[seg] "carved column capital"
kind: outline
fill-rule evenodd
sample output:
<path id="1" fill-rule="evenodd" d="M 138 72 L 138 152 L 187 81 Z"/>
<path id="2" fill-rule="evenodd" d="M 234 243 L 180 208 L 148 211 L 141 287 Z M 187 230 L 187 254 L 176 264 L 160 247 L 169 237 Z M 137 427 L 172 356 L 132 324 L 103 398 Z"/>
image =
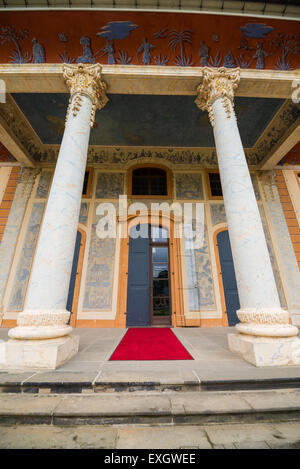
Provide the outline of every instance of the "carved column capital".
<path id="1" fill-rule="evenodd" d="M 197 88 L 197 97 L 195 101 L 196 105 L 203 111 L 208 111 L 210 121 L 212 126 L 214 126 L 214 120 L 212 108 L 212 104 L 217 99 L 221 97 L 225 111 L 228 117 L 230 117 L 234 103 L 234 91 L 238 86 L 240 79 L 240 68 L 229 69 L 224 67 L 216 69 L 205 67 L 203 70 L 203 81 Z"/>
<path id="2" fill-rule="evenodd" d="M 94 123 L 96 110 L 104 107 L 108 101 L 106 94 L 107 87 L 106 83 L 102 80 L 100 64 L 90 65 L 82 65 L 84 64 L 72 65 L 67 64 L 63 68 L 63 76 L 70 90 L 70 97 L 66 120 L 71 110 L 73 116 L 76 116 L 82 104 L 82 94 L 87 96 L 92 100 L 91 127 L 92 127 Z M 75 100 L 72 99 L 75 95 Z"/>

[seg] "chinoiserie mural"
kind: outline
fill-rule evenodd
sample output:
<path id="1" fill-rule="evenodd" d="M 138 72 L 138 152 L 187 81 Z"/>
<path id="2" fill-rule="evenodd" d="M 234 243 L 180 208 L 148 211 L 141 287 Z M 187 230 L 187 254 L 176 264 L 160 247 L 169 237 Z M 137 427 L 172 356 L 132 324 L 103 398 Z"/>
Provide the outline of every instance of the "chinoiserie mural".
<path id="1" fill-rule="evenodd" d="M 30 273 L 39 230 L 45 203 L 34 203 L 32 207 L 31 213 L 20 256 L 17 269 L 15 276 L 11 295 L 8 308 L 9 311 L 21 311 L 23 307 L 26 291 Z"/>
<path id="2" fill-rule="evenodd" d="M 34 12 L 2 12 L 0 26 L 0 63 L 94 63 L 98 62 L 111 65 L 151 65 L 184 67 L 188 66 L 235 67 L 246 68 L 290 70 L 300 67 L 299 46 L 299 24 L 295 21 L 249 18 L 245 17 L 202 14 L 186 14 L 157 12 L 92 12 L 86 11 Z"/>

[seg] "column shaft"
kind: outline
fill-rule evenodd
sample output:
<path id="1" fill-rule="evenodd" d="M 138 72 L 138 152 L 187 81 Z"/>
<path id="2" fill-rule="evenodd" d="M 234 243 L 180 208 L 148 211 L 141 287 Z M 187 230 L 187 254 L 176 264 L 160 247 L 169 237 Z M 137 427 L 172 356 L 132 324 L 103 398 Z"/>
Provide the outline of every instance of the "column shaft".
<path id="1" fill-rule="evenodd" d="M 34 260 L 25 306 L 26 310 L 43 310 L 55 312 L 66 311 L 67 297 L 74 252 L 74 248 L 77 230 L 87 156 L 89 138 L 90 134 L 90 119 L 92 103 L 89 97 L 83 96 L 83 103 L 77 115 L 73 116 L 70 112 L 66 125 L 45 213 Z"/>
<path id="2" fill-rule="evenodd" d="M 253 308 L 258 309 L 264 308 L 281 309 L 276 285 L 259 212 L 248 167 L 233 110 L 228 118 L 220 97 L 212 104 L 214 120 L 214 134 L 224 201 L 236 277 L 241 309 Z"/>
<path id="3" fill-rule="evenodd" d="M 101 80 L 101 68 L 99 64 L 92 66 L 84 66 L 80 64 L 75 66 L 69 65 L 64 68 L 64 76 L 71 92 L 70 102 L 67 114 L 66 125 L 41 229 L 29 282 L 24 311 L 18 315 L 18 327 L 9 331 L 9 337 L 16 339 L 48 339 L 68 335 L 72 329 L 67 323 L 69 318 L 69 313 L 66 309 L 67 299 L 77 231 L 90 134 L 90 128 L 94 121 L 96 108 L 101 108 L 106 104 L 107 98 L 105 93 L 106 85 Z"/>
<path id="4" fill-rule="evenodd" d="M 289 324 L 289 314 L 281 308 L 267 245 L 247 163 L 240 136 L 233 107 L 234 89 L 238 86 L 239 78 L 239 69 L 230 70 L 223 68 L 216 70 L 205 68 L 203 72 L 203 82 L 198 88 L 198 95 L 196 103 L 200 109 L 208 111 L 210 120 L 213 127 L 228 228 L 233 258 L 240 303 L 240 309 L 237 314 L 241 322 L 236 327 L 241 333 L 262 336 L 289 337 L 297 334 L 299 329 Z"/>

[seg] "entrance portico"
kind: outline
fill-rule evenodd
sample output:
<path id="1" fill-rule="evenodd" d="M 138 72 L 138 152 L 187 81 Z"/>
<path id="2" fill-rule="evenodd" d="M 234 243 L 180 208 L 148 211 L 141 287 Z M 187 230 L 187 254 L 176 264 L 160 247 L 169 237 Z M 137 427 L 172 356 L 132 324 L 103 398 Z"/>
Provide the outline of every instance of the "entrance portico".
<path id="1" fill-rule="evenodd" d="M 70 335 L 71 329 L 67 324 L 69 317 L 66 306 L 81 201 L 82 189 L 85 171 L 90 128 L 96 109 L 101 109 L 107 101 L 100 65 L 90 66 L 66 66 L 65 75 L 71 90 L 71 100 L 63 139 L 43 221 L 29 283 L 24 311 L 19 314 L 18 327 L 10 330 L 9 335 L 12 340 L 5 345 L 6 361 L 5 366 L 22 367 L 47 367 L 42 351 L 53 343 L 55 349 L 64 348 L 60 361 L 65 361 L 76 352 L 79 343 Z M 289 314 L 281 309 L 264 233 L 233 109 L 234 91 L 240 79 L 240 70 L 215 69 L 204 69 L 200 70 L 202 80 L 198 88 L 197 105 L 208 111 L 213 126 L 226 213 L 241 307 L 238 315 L 241 322 L 237 327 L 242 334 L 246 334 L 249 344 L 249 336 L 276 337 L 270 344 L 275 347 L 284 343 L 288 344 L 285 364 L 298 364 L 298 341 L 289 338 L 287 343 L 282 337 L 294 337 L 298 332 L 297 328 L 289 324 Z M 25 361 L 16 363 L 13 353 L 9 353 L 10 348 L 29 351 Z M 230 338 L 231 342 L 237 338 L 243 343 L 243 335 Z M 35 353 L 43 357 L 43 363 L 34 357 Z M 52 367 L 60 365 L 58 360 Z"/>

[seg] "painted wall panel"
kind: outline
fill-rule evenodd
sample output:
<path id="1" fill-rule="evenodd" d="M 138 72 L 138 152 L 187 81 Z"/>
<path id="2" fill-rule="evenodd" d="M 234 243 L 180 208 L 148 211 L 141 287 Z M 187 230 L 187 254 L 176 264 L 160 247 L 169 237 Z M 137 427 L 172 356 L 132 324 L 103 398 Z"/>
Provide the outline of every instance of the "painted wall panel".
<path id="1" fill-rule="evenodd" d="M 188 199 L 203 200 L 203 195 L 202 176 L 201 174 L 183 173 L 176 173 L 175 179 L 176 181 L 176 197 L 179 199 Z"/>
<path id="2" fill-rule="evenodd" d="M 98 198 L 108 199 L 111 198 L 118 198 L 120 194 L 123 194 L 124 186 L 124 175 L 121 173 L 100 173 L 97 175 L 96 192 L 95 197 Z"/>
<path id="3" fill-rule="evenodd" d="M 8 308 L 9 311 L 20 311 L 22 310 L 31 268 L 39 230 L 44 208 L 44 203 L 35 203 L 32 207 L 32 209 L 25 237 L 18 264 Z"/>
<path id="4" fill-rule="evenodd" d="M 99 218 L 96 214 L 96 210 L 97 204 L 95 204 L 93 222 L 90 235 L 90 244 L 88 258 L 88 264 L 85 285 L 85 290 L 83 306 L 83 311 L 90 311 L 88 310 L 99 311 L 103 310 L 106 311 L 111 309 L 112 296 L 115 250 L 115 239 L 108 238 L 104 239 L 100 239 L 96 232 L 97 225 Z"/>

